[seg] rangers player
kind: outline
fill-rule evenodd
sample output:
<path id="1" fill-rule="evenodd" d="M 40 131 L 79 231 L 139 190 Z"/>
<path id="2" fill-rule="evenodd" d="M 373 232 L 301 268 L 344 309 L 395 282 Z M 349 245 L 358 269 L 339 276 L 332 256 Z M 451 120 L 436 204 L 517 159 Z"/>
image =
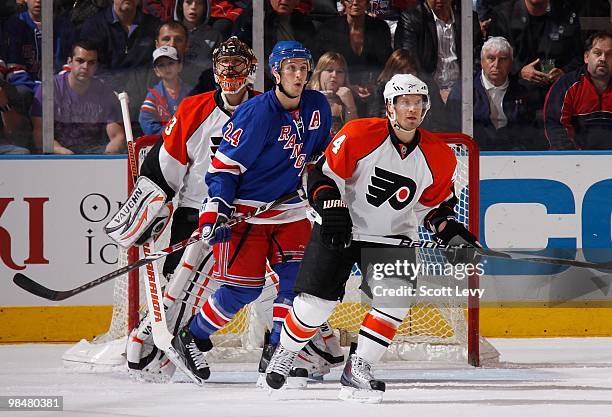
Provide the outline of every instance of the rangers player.
<path id="1" fill-rule="evenodd" d="M 266 214 L 230 228 L 224 225 L 232 215 L 253 211 L 257 207 L 301 188 L 301 176 L 308 162 L 322 153 L 330 141 L 331 112 L 325 96 L 316 91 L 304 90 L 314 65 L 310 52 L 297 41 L 281 41 L 275 45 L 269 59 L 270 70 L 276 81 L 275 88 L 252 99 L 240 106 L 223 128 L 223 139 L 206 175 L 209 198 L 204 202 L 200 216 L 200 224 L 203 235 L 214 245 L 213 250 L 217 260 L 213 275 L 222 286 L 209 297 L 190 323 L 172 341 L 173 348 L 181 355 L 179 366 L 187 367 L 199 381 L 207 379 L 210 373 L 204 353 L 211 349 L 210 335 L 223 328 L 242 307 L 256 299 L 261 292 L 265 281 L 266 259 L 279 277 L 280 289 L 274 303 L 275 320 L 270 337 L 270 345 L 274 346 L 278 343 L 282 319 L 289 309 L 294 298 L 293 285 L 311 230 L 311 224 L 306 218 L 307 202 L 298 200 L 289 202 Z"/>

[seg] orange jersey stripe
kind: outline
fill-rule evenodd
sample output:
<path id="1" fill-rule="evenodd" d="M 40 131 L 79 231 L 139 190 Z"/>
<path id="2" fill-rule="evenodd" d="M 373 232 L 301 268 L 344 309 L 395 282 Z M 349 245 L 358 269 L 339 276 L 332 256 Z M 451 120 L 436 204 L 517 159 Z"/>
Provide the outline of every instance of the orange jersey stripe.
<path id="1" fill-rule="evenodd" d="M 379 147 L 380 145 L 389 135 L 387 119 L 377 118 L 354 119 L 344 125 L 331 142 L 325 152 L 326 161 L 331 170 L 340 178 L 347 179 L 351 177 L 359 160 L 363 158 Z M 365 136 L 364 132 L 369 132 Z"/>
<path id="2" fill-rule="evenodd" d="M 394 324 L 381 318 L 372 315 L 368 313 L 364 319 L 362 326 L 367 328 L 373 331 L 390 340 L 393 340 L 397 329 Z"/>
<path id="3" fill-rule="evenodd" d="M 285 324 L 288 330 L 296 336 L 301 339 L 309 339 L 316 333 L 317 329 L 311 330 L 307 329 L 300 325 L 294 317 L 292 311 L 285 317 Z"/>

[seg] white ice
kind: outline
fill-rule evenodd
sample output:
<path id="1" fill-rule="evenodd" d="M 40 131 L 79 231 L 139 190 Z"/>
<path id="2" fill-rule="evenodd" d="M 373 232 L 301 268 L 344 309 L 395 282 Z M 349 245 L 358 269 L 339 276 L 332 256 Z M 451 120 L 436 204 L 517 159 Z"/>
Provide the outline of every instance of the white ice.
<path id="1" fill-rule="evenodd" d="M 343 402 L 336 399 L 339 387 L 339 371 L 333 372 L 323 382 L 311 384 L 306 390 L 281 391 L 272 398 L 265 392 L 255 387 L 256 363 L 212 365 L 212 378 L 201 388 L 190 383 L 146 384 L 132 381 L 126 373 L 81 373 L 62 368 L 61 355 L 69 346 L 44 344 L 28 345 L 0 345 L 0 395 L 60 395 L 64 397 L 64 412 L 22 412 L 0 411 L 0 416 L 37 417 L 52 415 L 62 416 L 233 417 L 259 416 L 264 417 L 332 417 L 389 416 L 416 417 L 505 417 L 510 416 L 533 417 L 569 417 L 612 416 L 612 338 L 565 338 L 561 339 L 496 339 L 490 340 L 500 352 L 502 363 L 495 368 L 473 368 L 461 365 L 397 362 L 384 364 L 376 369 L 376 375 L 387 382 L 387 390 L 382 404 L 370 405 Z"/>

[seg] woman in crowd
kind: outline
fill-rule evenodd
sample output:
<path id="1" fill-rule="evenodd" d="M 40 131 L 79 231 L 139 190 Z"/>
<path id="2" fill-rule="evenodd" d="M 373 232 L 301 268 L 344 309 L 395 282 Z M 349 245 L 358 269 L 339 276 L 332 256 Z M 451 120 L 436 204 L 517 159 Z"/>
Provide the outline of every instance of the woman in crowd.
<path id="1" fill-rule="evenodd" d="M 342 0 L 345 10 L 345 15 L 332 18 L 324 23 L 315 38 L 313 52 L 316 58 L 320 57 L 325 51 L 336 51 L 344 56 L 348 65 L 351 81 L 358 87 L 354 89 L 359 97 L 357 105 L 361 111 L 362 104 L 365 112 L 365 103 L 371 94 L 375 75 L 380 72 L 392 51 L 391 44 L 391 37 L 389 27 L 383 20 L 372 17 L 366 14 L 369 0 Z"/>
<path id="2" fill-rule="evenodd" d="M 328 100 L 332 110 L 333 124 L 332 133 L 334 134 L 348 121 L 358 117 L 356 104 L 351 90 L 348 86 L 348 70 L 346 61 L 341 54 L 334 52 L 327 52 L 320 57 L 314 70 L 309 84 L 309 88 L 319 91 L 325 94 Z"/>

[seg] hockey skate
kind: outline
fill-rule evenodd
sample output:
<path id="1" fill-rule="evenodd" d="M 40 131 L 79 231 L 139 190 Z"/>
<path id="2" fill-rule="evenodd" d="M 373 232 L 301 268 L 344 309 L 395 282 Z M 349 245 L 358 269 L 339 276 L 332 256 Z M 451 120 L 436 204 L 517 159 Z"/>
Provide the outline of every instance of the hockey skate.
<path id="1" fill-rule="evenodd" d="M 283 387 L 289 375 L 296 357 L 298 353 L 289 351 L 279 344 L 276 348 L 270 360 L 266 370 L 266 383 L 268 387 L 277 390 Z"/>
<path id="2" fill-rule="evenodd" d="M 264 346 L 259 364 L 259 377 L 257 383 L 257 387 L 262 388 L 267 388 L 266 379 L 266 371 L 275 351 L 275 347 L 267 342 Z M 301 368 L 292 368 L 289 372 L 286 382 L 286 389 L 299 389 L 307 387 L 308 374 L 308 370 Z"/>
<path id="3" fill-rule="evenodd" d="M 374 379 L 371 370 L 371 365 L 362 358 L 355 354 L 351 354 L 345 366 L 341 379 L 342 388 L 339 394 L 339 399 L 368 403 L 381 403 L 386 384 L 382 381 Z"/>
<path id="4" fill-rule="evenodd" d="M 299 353 L 295 363 L 296 368 L 303 368 L 307 370 L 309 379 L 321 381 L 324 375 L 328 374 L 332 368 L 342 365 L 344 362 L 344 354 L 342 349 L 336 336 L 331 336 L 326 339 L 318 333 Z"/>
<path id="5" fill-rule="evenodd" d="M 189 323 L 171 340 L 171 346 L 166 353 L 169 359 L 197 384 L 202 385 L 204 381 L 208 379 L 210 375 L 210 370 L 204 354 L 211 350 L 213 346 L 209 338 L 202 341 L 197 342 L 189 330 Z"/>

